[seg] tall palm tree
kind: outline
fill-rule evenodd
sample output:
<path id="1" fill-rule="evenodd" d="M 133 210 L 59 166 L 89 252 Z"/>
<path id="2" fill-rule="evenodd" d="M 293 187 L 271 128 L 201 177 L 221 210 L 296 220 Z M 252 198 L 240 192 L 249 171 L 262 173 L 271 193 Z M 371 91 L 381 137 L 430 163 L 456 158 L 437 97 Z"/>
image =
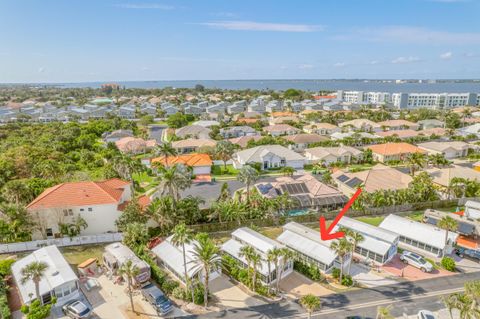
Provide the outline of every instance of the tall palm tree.
<path id="1" fill-rule="evenodd" d="M 343 274 L 343 267 L 345 259 L 345 258 L 350 252 L 353 246 L 351 242 L 349 241 L 344 237 L 340 239 L 332 242 L 330 246 L 330 249 L 335 252 L 338 256 L 340 260 L 340 273 L 339 280 L 340 284 L 342 284 Z"/>
<path id="2" fill-rule="evenodd" d="M 249 279 L 251 279 L 252 260 L 254 255 L 257 254 L 257 253 L 253 247 L 245 245 L 241 247 L 239 252 L 239 256 L 245 258 L 245 259 L 247 263 L 247 268 Z"/>
<path id="3" fill-rule="evenodd" d="M 452 309 L 457 309 L 459 300 L 458 299 L 458 294 L 451 294 L 441 298 L 446 308 L 449 312 L 450 318 L 453 319 Z"/>
<path id="4" fill-rule="evenodd" d="M 41 303 L 40 295 L 40 291 L 39 284 L 46 271 L 48 268 L 48 264 L 44 262 L 40 261 L 35 261 L 28 264 L 23 268 L 21 270 L 21 283 L 24 284 L 29 281 L 32 280 L 35 286 L 35 295 L 37 300 Z"/>
<path id="5" fill-rule="evenodd" d="M 127 260 L 118 270 L 119 275 L 126 277 L 127 281 L 129 296 L 132 312 L 136 312 L 134 306 L 132 288 L 132 284 L 136 277 L 140 273 L 140 269 L 135 265 L 133 264 L 132 260 Z"/>
<path id="6" fill-rule="evenodd" d="M 267 256 L 267 260 L 271 260 L 273 263 L 275 268 L 276 274 L 277 285 L 276 286 L 276 293 L 278 293 L 279 273 L 279 260 L 282 253 L 281 249 L 276 247 L 268 251 Z"/>
<path id="7" fill-rule="evenodd" d="M 155 153 L 164 157 L 165 161 L 165 167 L 168 167 L 168 157 L 171 156 L 177 156 L 177 152 L 175 148 L 173 148 L 171 142 L 166 142 L 162 144 L 161 144 L 156 147 Z"/>
<path id="8" fill-rule="evenodd" d="M 197 237 L 197 241 L 194 245 L 193 258 L 193 265 L 192 270 L 195 272 L 203 272 L 204 278 L 204 305 L 206 309 L 208 305 L 209 283 L 209 276 L 212 271 L 215 271 L 221 268 L 221 261 L 220 250 L 210 238 L 206 235 L 199 234 Z"/>
<path id="9" fill-rule="evenodd" d="M 180 191 L 184 190 L 190 186 L 192 182 L 191 179 L 191 173 L 184 165 L 176 164 L 172 166 L 167 168 L 163 166 L 158 166 L 159 189 L 162 195 L 168 194 L 172 197 L 174 206 L 176 205 L 176 201 L 180 200 Z"/>
<path id="10" fill-rule="evenodd" d="M 449 244 L 448 243 L 448 239 L 449 231 L 453 231 L 457 230 L 458 226 L 458 222 L 456 220 L 449 216 L 444 216 L 438 223 L 438 227 L 445 230 L 445 245 Z"/>
<path id="11" fill-rule="evenodd" d="M 194 302 L 194 290 L 191 284 L 189 288 L 189 282 L 190 282 L 187 271 L 186 253 L 185 249 L 185 245 L 191 243 L 193 239 L 193 234 L 192 230 L 188 228 L 184 223 L 176 225 L 173 231 L 172 241 L 173 245 L 182 247 L 183 260 L 184 266 L 184 274 L 185 282 L 187 286 L 191 291 L 192 297 L 192 302 Z"/>
<path id="12" fill-rule="evenodd" d="M 391 305 L 387 306 L 380 306 L 377 308 L 377 312 L 376 319 L 394 319 L 390 312 L 391 308 Z"/>
<path id="13" fill-rule="evenodd" d="M 415 172 L 417 168 L 421 168 L 424 166 L 425 162 L 425 156 L 423 153 L 415 152 L 408 155 L 406 160 L 407 164 L 410 168 L 410 172 L 412 176 L 414 176 Z"/>
<path id="14" fill-rule="evenodd" d="M 465 290 L 465 294 L 469 296 L 472 300 L 472 307 L 476 309 L 480 309 L 480 280 L 475 280 L 477 281 L 466 282 L 464 285 Z M 478 317 L 480 318 L 480 313 Z"/>
<path id="15" fill-rule="evenodd" d="M 173 226 L 176 212 L 173 206 L 173 199 L 169 196 L 164 196 L 166 197 L 157 198 L 152 201 L 149 205 L 146 210 L 146 214 L 151 217 L 154 221 L 158 223 L 161 229 L 170 229 L 171 226 Z"/>
<path id="16" fill-rule="evenodd" d="M 224 168 L 225 172 L 227 170 L 227 166 L 226 162 L 230 159 L 235 151 L 235 147 L 230 141 L 226 140 L 221 140 L 223 141 L 220 141 L 216 144 L 214 152 L 216 157 L 224 162 Z"/>
<path id="17" fill-rule="evenodd" d="M 352 257 L 359 243 L 363 242 L 365 240 L 364 236 L 360 233 L 349 229 L 346 229 L 342 231 L 346 232 L 345 233 L 345 235 L 352 245 L 351 252 Z M 351 264 L 353 263 L 350 263 L 348 269 L 348 274 L 350 274 L 351 268 Z"/>
<path id="18" fill-rule="evenodd" d="M 321 302 L 320 298 L 312 294 L 307 294 L 300 299 L 300 303 L 305 310 L 306 310 L 308 314 L 308 318 L 310 319 L 313 312 L 316 310 L 320 309 L 321 305 Z"/>
<path id="19" fill-rule="evenodd" d="M 295 173 L 295 169 L 294 168 L 289 166 L 286 166 L 281 169 L 283 170 L 281 170 L 284 176 L 291 176 Z"/>
<path id="20" fill-rule="evenodd" d="M 276 284 L 277 292 L 279 289 L 279 285 L 281 277 L 282 279 L 283 272 L 287 263 L 291 261 L 294 257 L 294 255 L 293 251 L 288 248 L 285 247 L 280 249 L 280 257 L 279 262 L 280 260 L 279 267 L 279 274 L 277 278 Z"/>
<path id="21" fill-rule="evenodd" d="M 256 287 L 257 279 L 257 275 L 258 269 L 261 265 L 262 259 L 260 254 L 256 252 L 251 256 L 252 273 L 253 271 L 252 278 L 252 291 L 255 291 Z"/>
<path id="22" fill-rule="evenodd" d="M 246 187 L 247 203 L 250 203 L 250 186 L 256 182 L 258 178 L 258 174 L 257 170 L 252 167 L 248 165 L 244 165 L 239 172 L 237 176 L 237 178 L 239 181 L 244 183 Z"/>

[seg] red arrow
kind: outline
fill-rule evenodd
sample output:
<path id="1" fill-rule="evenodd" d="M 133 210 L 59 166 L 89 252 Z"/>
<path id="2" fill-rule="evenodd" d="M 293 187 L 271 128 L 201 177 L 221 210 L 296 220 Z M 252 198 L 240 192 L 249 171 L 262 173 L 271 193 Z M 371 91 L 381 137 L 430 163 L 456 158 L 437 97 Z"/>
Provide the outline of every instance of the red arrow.
<path id="1" fill-rule="evenodd" d="M 322 215 L 319 220 L 320 228 L 320 233 L 321 239 L 325 241 L 330 240 L 337 238 L 341 238 L 345 235 L 344 234 L 343 232 L 338 232 L 331 234 L 331 232 L 333 229 L 348 210 L 363 190 L 359 187 L 352 197 L 347 203 L 341 211 L 330 225 L 328 229 L 326 227 L 326 221 L 325 219 Z"/>

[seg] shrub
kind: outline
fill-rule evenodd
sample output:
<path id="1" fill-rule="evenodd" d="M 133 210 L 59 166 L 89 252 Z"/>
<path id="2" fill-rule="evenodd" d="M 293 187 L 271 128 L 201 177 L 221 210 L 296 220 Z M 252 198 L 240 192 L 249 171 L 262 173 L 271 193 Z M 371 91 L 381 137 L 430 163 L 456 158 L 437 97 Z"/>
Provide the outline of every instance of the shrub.
<path id="1" fill-rule="evenodd" d="M 315 265 L 311 265 L 305 264 L 299 261 L 295 261 L 294 264 L 294 269 L 312 280 L 317 281 L 321 280 L 321 273 L 319 269 Z"/>
<path id="2" fill-rule="evenodd" d="M 332 271 L 332 276 L 334 279 L 338 279 L 340 276 L 340 269 L 336 268 L 333 268 Z"/>
<path id="3" fill-rule="evenodd" d="M 172 296 L 177 299 L 186 300 L 188 299 L 188 295 L 187 291 L 183 288 L 179 286 L 175 288 L 174 288 L 172 292 Z"/>
<path id="4" fill-rule="evenodd" d="M 345 275 L 344 277 L 343 275 L 342 281 L 342 285 L 345 286 L 352 286 L 353 284 L 353 280 L 351 276 L 349 275 Z"/>
<path id="5" fill-rule="evenodd" d="M 443 268 L 449 271 L 455 271 L 456 267 L 456 264 L 453 258 L 449 257 L 443 257 L 441 261 L 441 264 Z"/>
<path id="6" fill-rule="evenodd" d="M 0 261 L 0 277 L 4 277 L 10 274 L 11 272 L 11 265 L 16 261 L 13 259 L 5 259 Z"/>
<path id="7" fill-rule="evenodd" d="M 179 283 L 178 282 L 173 280 L 167 279 L 162 283 L 161 288 L 163 292 L 169 295 L 173 293 L 174 289 L 178 287 L 179 285 Z"/>

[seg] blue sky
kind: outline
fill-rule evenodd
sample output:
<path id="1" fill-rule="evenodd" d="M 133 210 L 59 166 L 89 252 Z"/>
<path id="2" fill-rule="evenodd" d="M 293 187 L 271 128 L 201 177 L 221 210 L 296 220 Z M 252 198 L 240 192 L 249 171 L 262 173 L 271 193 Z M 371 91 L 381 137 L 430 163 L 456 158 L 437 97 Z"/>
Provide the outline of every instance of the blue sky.
<path id="1" fill-rule="evenodd" d="M 229 0 L 193 0 L 189 1 L 155 0 L 0 0 L 0 82 L 65 82 L 143 80 L 249 79 L 328 78 L 480 78 L 480 0 Z"/>

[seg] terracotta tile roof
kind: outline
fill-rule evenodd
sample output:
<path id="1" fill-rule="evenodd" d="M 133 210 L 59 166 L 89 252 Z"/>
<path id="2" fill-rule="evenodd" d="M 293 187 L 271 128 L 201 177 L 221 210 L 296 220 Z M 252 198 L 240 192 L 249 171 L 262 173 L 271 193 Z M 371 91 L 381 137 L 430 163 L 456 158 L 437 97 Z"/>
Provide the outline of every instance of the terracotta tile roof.
<path id="1" fill-rule="evenodd" d="M 273 117 L 285 117 L 296 116 L 296 114 L 291 112 L 285 111 L 283 112 L 272 112 L 271 115 Z"/>
<path id="2" fill-rule="evenodd" d="M 211 166 L 213 163 L 209 155 L 208 154 L 195 153 L 191 154 L 187 154 L 176 156 L 168 156 L 166 160 L 165 157 L 152 158 L 151 162 L 153 163 L 158 162 L 165 166 L 166 162 L 168 165 L 181 164 L 192 167 L 199 166 Z"/>
<path id="3" fill-rule="evenodd" d="M 318 100 L 323 99 L 335 99 L 336 97 L 336 95 L 318 95 L 314 96 L 314 99 Z"/>
<path id="4" fill-rule="evenodd" d="M 313 143 L 325 141 L 329 140 L 329 138 L 327 137 L 316 134 L 308 134 L 304 133 L 302 134 L 298 134 L 286 136 L 281 137 L 288 141 L 290 141 L 296 143 Z"/>
<path id="5" fill-rule="evenodd" d="M 257 136 L 244 136 L 236 138 L 229 139 L 230 142 L 237 145 L 242 146 L 240 147 L 245 148 L 250 140 L 258 141 L 259 140 L 263 137 L 259 135 L 255 135 Z"/>
<path id="6" fill-rule="evenodd" d="M 69 207 L 80 206 L 118 203 L 124 191 L 124 187 L 130 184 L 128 182 L 117 179 L 112 179 L 100 182 L 95 182 L 91 181 L 64 183 L 48 188 L 26 207 L 29 209 L 41 209 L 62 207 L 69 206 Z"/>
<path id="7" fill-rule="evenodd" d="M 250 124 L 251 123 L 255 123 L 261 120 L 258 118 L 238 118 L 236 121 L 238 122 Z"/>
<path id="8" fill-rule="evenodd" d="M 272 125 L 264 127 L 263 128 L 264 131 L 269 132 L 275 132 L 294 131 L 300 131 L 300 130 L 290 125 L 286 124 L 275 124 L 277 125 Z"/>
<path id="9" fill-rule="evenodd" d="M 416 152 L 421 153 L 425 153 L 427 152 L 413 145 L 406 143 L 385 143 L 387 144 L 383 144 L 371 145 L 366 148 L 368 148 L 372 150 L 372 152 L 383 155 L 390 155 L 410 153 L 414 153 Z"/>
<path id="10" fill-rule="evenodd" d="M 376 135 L 383 137 L 390 137 L 395 135 L 399 137 L 400 138 L 407 138 L 414 137 L 418 136 L 421 131 L 416 131 L 409 129 L 405 129 L 407 130 L 391 130 L 383 132 L 377 132 Z"/>
<path id="11" fill-rule="evenodd" d="M 418 126 L 417 124 L 406 120 L 398 119 L 396 120 L 390 120 L 379 122 L 378 121 L 378 125 L 383 126 L 389 127 L 394 126 L 392 127 L 407 126 Z"/>

